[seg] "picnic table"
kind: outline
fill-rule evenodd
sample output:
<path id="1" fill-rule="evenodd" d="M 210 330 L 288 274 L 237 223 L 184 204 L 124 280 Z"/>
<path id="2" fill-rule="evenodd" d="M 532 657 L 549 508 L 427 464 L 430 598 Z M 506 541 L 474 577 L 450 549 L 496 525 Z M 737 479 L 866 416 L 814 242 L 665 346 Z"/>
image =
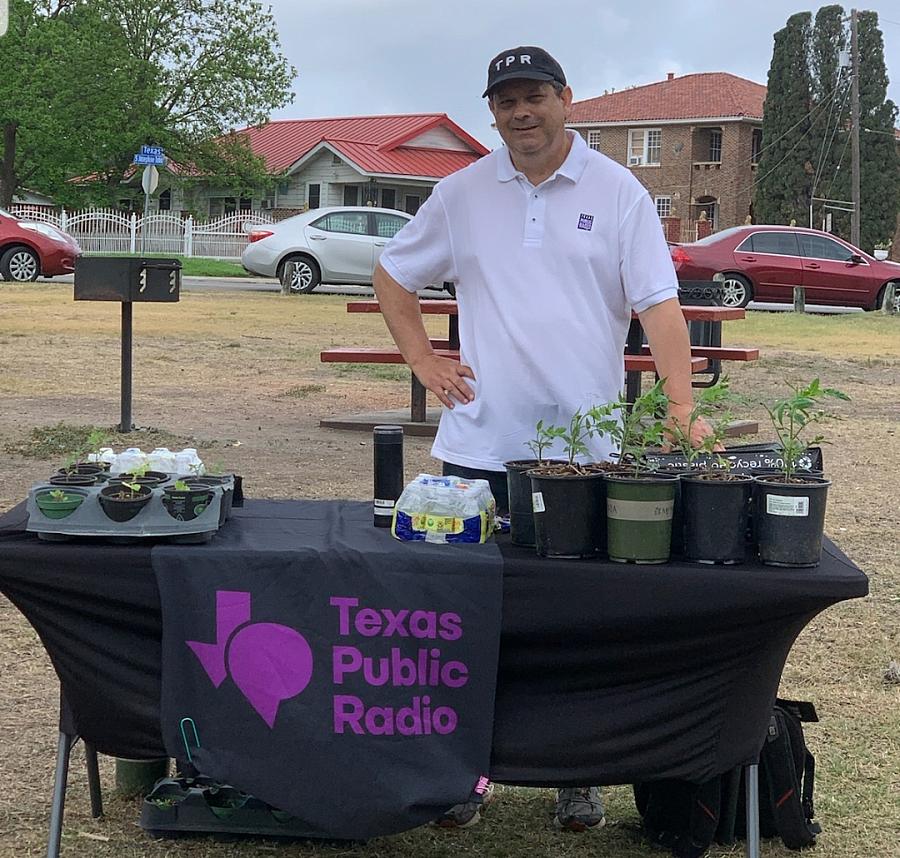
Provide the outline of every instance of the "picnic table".
<path id="1" fill-rule="evenodd" d="M 759 350 L 755 348 L 722 348 L 721 343 L 721 321 L 742 319 L 746 315 L 743 308 L 683 305 L 682 310 L 687 322 L 707 323 L 711 334 L 704 344 L 692 346 L 691 369 L 694 374 L 708 372 L 711 378 L 695 381 L 695 386 L 706 386 L 718 380 L 721 361 L 750 361 L 759 359 Z M 426 404 L 426 390 L 411 371 L 409 420 L 396 412 L 376 412 L 327 418 L 320 421 L 321 427 L 332 428 L 370 430 L 375 425 L 390 423 L 402 425 L 408 434 L 430 436 L 435 434 L 439 410 L 428 411 Z M 649 350 L 643 343 L 643 332 L 638 315 L 633 313 L 625 349 L 626 397 L 631 402 L 640 394 L 642 373 L 655 371 L 655 364 Z M 430 339 L 437 355 L 459 360 L 458 302 L 450 299 L 421 299 L 419 305 L 422 314 L 447 316 L 448 323 L 446 338 Z M 331 363 L 400 364 L 406 363 L 396 347 L 353 347 L 341 346 L 323 350 L 320 354 L 320 361 Z M 381 307 L 376 299 L 348 301 L 347 313 L 381 313 Z M 753 434 L 757 428 L 753 422 L 744 421 L 732 428 L 731 434 Z"/>

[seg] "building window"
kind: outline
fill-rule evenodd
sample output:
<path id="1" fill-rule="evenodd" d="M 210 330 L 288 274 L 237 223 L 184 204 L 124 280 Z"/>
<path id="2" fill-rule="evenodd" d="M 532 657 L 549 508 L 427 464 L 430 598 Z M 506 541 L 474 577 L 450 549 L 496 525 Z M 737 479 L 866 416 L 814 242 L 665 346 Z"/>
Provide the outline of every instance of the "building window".
<path id="1" fill-rule="evenodd" d="M 709 136 L 709 155 L 708 159 L 710 162 L 721 163 L 722 143 L 722 133 L 720 129 L 711 129 Z"/>
<path id="2" fill-rule="evenodd" d="M 239 201 L 239 212 L 248 212 L 252 210 L 252 199 L 250 198 L 241 197 Z"/>
<path id="3" fill-rule="evenodd" d="M 394 209 L 396 206 L 396 191 L 392 188 L 383 188 L 381 191 L 381 207 Z"/>
<path id="4" fill-rule="evenodd" d="M 405 211 L 411 215 L 415 215 L 419 208 L 421 203 L 421 197 L 418 195 L 405 195 Z"/>
<path id="5" fill-rule="evenodd" d="M 236 200 L 234 197 L 209 197 L 209 217 L 211 218 L 227 216 L 236 213 L 237 209 Z"/>
<path id="6" fill-rule="evenodd" d="M 661 137 L 661 129 L 630 129 L 628 143 L 628 166 L 653 165 L 660 165 Z"/>
<path id="7" fill-rule="evenodd" d="M 307 205 L 309 209 L 315 209 L 320 207 L 320 194 L 321 186 L 317 183 L 312 183 L 308 185 L 307 192 Z"/>
<path id="8" fill-rule="evenodd" d="M 590 148 L 599 151 L 601 148 L 601 132 L 596 130 L 592 130 L 588 132 L 587 144 Z"/>
<path id="9" fill-rule="evenodd" d="M 656 196 L 655 201 L 657 213 L 660 218 L 670 216 L 672 209 L 672 196 Z"/>
<path id="10" fill-rule="evenodd" d="M 336 154 L 333 154 L 332 159 L 332 165 L 339 165 L 343 163 L 343 162 L 340 156 Z"/>
<path id="11" fill-rule="evenodd" d="M 343 191 L 343 205 L 348 206 L 355 206 L 359 205 L 359 187 L 354 185 L 345 185 Z"/>
<path id="12" fill-rule="evenodd" d="M 158 211 L 171 211 L 171 189 L 166 189 L 159 194 L 158 205 Z"/>
<path id="13" fill-rule="evenodd" d="M 751 150 L 751 164 L 758 164 L 762 148 L 762 129 L 757 128 L 752 131 Z"/>

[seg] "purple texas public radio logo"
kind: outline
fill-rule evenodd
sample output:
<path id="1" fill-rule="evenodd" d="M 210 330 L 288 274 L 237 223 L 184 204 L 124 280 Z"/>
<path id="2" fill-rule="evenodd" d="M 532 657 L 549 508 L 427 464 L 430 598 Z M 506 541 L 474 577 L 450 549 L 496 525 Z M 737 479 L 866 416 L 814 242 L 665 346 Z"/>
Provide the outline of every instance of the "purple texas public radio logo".
<path id="1" fill-rule="evenodd" d="M 304 637 L 294 629 L 280 624 L 264 622 L 251 623 L 251 593 L 236 591 L 216 591 L 216 643 L 185 641 L 195 654 L 215 687 L 219 688 L 229 675 L 244 696 L 269 727 L 273 728 L 281 702 L 298 695 L 306 689 L 312 677 L 313 659 L 311 648 Z"/>

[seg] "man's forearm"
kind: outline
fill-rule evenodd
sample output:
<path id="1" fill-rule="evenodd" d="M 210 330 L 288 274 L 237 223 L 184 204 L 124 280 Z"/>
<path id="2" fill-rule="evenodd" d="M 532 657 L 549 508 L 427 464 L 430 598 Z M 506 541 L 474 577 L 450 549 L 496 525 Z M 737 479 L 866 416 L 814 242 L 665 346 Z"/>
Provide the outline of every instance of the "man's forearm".
<path id="1" fill-rule="evenodd" d="M 673 298 L 651 307 L 639 314 L 641 323 L 647 337 L 659 377 L 665 379 L 664 389 L 669 399 L 669 414 L 679 421 L 686 420 L 693 406 L 691 382 L 691 346 L 686 323 L 678 300 Z"/>
<path id="2" fill-rule="evenodd" d="M 378 264 L 374 276 L 374 290 L 388 328 L 407 364 L 413 366 L 416 362 L 433 353 L 433 349 L 423 323 L 417 294 L 407 291 Z"/>

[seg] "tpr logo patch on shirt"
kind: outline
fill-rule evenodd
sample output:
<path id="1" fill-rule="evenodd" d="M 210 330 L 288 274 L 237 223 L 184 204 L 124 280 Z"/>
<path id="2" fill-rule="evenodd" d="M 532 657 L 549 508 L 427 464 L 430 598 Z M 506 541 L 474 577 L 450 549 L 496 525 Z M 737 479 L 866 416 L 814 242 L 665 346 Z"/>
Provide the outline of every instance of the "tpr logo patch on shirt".
<path id="1" fill-rule="evenodd" d="M 593 221 L 593 215 L 581 213 L 579 219 L 578 225 L 578 229 L 589 231 L 592 229 Z"/>

